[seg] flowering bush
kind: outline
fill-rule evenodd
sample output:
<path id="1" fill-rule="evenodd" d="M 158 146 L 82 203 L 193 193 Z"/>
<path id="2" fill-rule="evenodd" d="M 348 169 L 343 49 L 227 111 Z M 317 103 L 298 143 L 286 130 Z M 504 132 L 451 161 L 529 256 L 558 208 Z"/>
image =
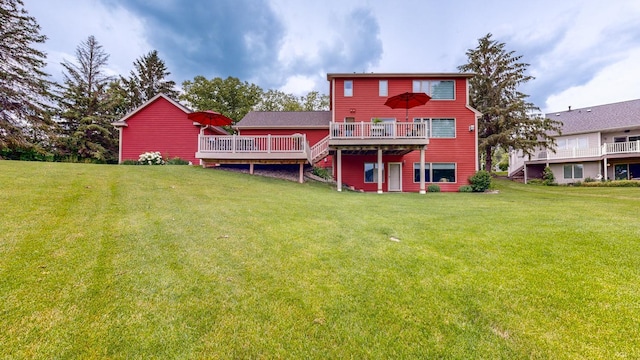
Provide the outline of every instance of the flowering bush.
<path id="1" fill-rule="evenodd" d="M 142 165 L 164 165 L 165 163 L 160 152 L 146 152 L 141 154 L 140 154 L 138 162 Z"/>

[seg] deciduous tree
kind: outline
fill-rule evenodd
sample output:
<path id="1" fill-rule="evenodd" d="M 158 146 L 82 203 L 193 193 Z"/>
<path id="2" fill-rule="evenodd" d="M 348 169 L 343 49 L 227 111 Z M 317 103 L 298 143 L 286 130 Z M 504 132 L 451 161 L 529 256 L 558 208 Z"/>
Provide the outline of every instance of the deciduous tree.
<path id="1" fill-rule="evenodd" d="M 482 113 L 478 123 L 479 147 L 483 156 L 486 170 L 492 171 L 492 156 L 496 148 L 521 150 L 526 153 L 531 153 L 537 146 L 547 146 L 553 143 L 553 139 L 548 132 L 560 132 L 560 122 L 545 118 L 539 114 L 540 109 L 526 99 L 530 96 L 518 90 L 518 87 L 535 78 L 525 73 L 529 64 L 521 62 L 522 55 L 516 55 L 514 51 L 505 51 L 505 44 L 492 39 L 492 34 L 488 34 L 480 39 L 477 47 L 466 52 L 468 63 L 457 68 L 461 71 L 477 74 L 470 80 L 470 105 Z"/>
<path id="2" fill-rule="evenodd" d="M 254 107 L 254 111 L 302 111 L 302 107 L 299 102 L 297 97 L 292 94 L 288 94 L 278 90 L 268 90 L 262 94 L 260 102 Z"/>
<path id="3" fill-rule="evenodd" d="M 195 110 L 213 110 L 221 113 L 231 118 L 236 122 L 240 120 L 260 102 L 263 91 L 259 86 L 246 82 L 241 82 L 238 78 L 230 77 L 223 79 L 218 77 L 208 80 L 202 76 L 196 76 L 193 81 L 187 81 L 183 82 L 183 93 L 179 99 L 185 101 Z"/>

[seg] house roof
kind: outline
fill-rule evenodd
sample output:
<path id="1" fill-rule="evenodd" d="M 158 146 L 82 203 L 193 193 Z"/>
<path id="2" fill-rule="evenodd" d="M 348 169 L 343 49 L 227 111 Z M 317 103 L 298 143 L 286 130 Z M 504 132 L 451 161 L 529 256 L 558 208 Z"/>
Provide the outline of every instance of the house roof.
<path id="1" fill-rule="evenodd" d="M 472 73 L 357 73 L 353 73 L 331 73 L 327 74 L 327 80 L 331 80 L 335 78 L 470 78 L 476 75 Z"/>
<path id="2" fill-rule="evenodd" d="M 193 111 L 180 103 L 174 100 L 165 94 L 159 93 L 141 105 L 137 108 L 125 115 L 124 117 L 117 121 L 110 124 L 116 127 L 128 127 L 127 121 L 136 114 L 140 111 L 148 106 L 153 103 L 160 98 L 162 98 L 166 100 L 176 107 L 181 110 L 186 114 L 192 113 Z M 207 127 L 220 134 L 229 134 L 224 128 L 216 126 L 209 126 Z M 198 123 L 194 123 L 195 126 Z"/>
<path id="3" fill-rule="evenodd" d="M 235 125 L 235 128 L 243 129 L 252 128 L 328 128 L 331 120 L 331 111 L 290 111 L 292 112 L 278 111 L 269 112 L 263 111 L 251 111 L 244 118 Z"/>
<path id="4" fill-rule="evenodd" d="M 562 135 L 603 131 L 614 131 L 635 128 L 640 128 L 640 99 L 632 100 L 615 103 L 551 113 L 546 114 L 547 118 L 563 122 Z"/>

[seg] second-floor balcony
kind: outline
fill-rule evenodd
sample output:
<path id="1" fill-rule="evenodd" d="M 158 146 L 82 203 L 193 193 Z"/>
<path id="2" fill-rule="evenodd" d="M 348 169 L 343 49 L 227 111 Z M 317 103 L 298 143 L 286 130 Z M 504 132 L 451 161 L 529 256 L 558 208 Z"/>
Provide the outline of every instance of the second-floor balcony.
<path id="1" fill-rule="evenodd" d="M 541 163 L 545 162 L 584 161 L 600 160 L 606 157 L 640 157 L 640 141 L 632 141 L 628 142 L 605 143 L 598 147 L 584 148 L 558 149 L 555 152 L 550 150 L 540 150 L 534 153 L 530 156 L 524 156 L 519 151 L 518 153 L 512 152 L 510 156 L 509 171 L 515 171 L 526 163 L 530 162 Z"/>
<path id="2" fill-rule="evenodd" d="M 379 139 L 383 138 L 392 139 L 424 139 L 428 138 L 428 129 L 425 123 L 389 122 L 381 122 L 377 123 L 371 122 L 352 122 L 348 123 L 336 122 L 330 122 L 330 133 L 331 139 L 351 139 L 355 138 L 366 139 Z"/>
<path id="3" fill-rule="evenodd" d="M 557 149 L 555 152 L 546 150 L 540 151 L 536 155 L 531 157 L 531 160 L 545 160 L 568 159 L 583 158 L 600 157 L 608 155 L 625 154 L 633 154 L 640 153 L 640 141 L 633 141 L 629 142 L 605 143 L 600 147 L 586 148 Z"/>
<path id="4" fill-rule="evenodd" d="M 378 145 L 393 146 L 423 146 L 429 144 L 428 127 L 426 123 L 390 122 L 381 122 L 377 123 L 373 122 L 331 122 L 329 134 L 329 146 L 374 146 Z"/>

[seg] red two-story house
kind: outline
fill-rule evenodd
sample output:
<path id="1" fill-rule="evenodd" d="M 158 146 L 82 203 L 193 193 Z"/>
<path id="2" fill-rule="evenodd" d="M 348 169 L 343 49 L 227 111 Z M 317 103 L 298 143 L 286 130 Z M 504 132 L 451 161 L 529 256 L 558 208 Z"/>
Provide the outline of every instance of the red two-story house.
<path id="1" fill-rule="evenodd" d="M 477 119 L 480 114 L 468 105 L 468 80 L 473 74 L 457 73 L 378 74 L 327 74 L 330 87 L 330 112 L 251 112 L 236 125 L 239 135 L 227 136 L 200 136 L 199 149 L 196 155 L 205 165 L 225 163 L 249 164 L 251 171 L 254 164 L 299 164 L 301 182 L 305 164 L 332 164 L 338 192 L 345 187 L 371 192 L 416 192 L 425 193 L 429 184 L 437 183 L 442 191 L 454 192 L 459 190 L 460 186 L 469 184 L 468 178 L 477 171 Z M 426 104 L 407 109 L 401 108 L 394 109 L 384 105 L 388 98 L 405 92 L 426 93 L 431 97 Z"/>
<path id="2" fill-rule="evenodd" d="M 477 120 L 479 113 L 468 105 L 468 79 L 474 75 L 465 73 L 415 74 L 354 74 L 328 74 L 327 78 L 330 83 L 331 120 L 328 145 L 329 153 L 334 156 L 334 172 L 339 192 L 343 184 L 366 191 L 389 192 L 425 192 L 428 184 L 437 183 L 443 191 L 458 191 L 459 187 L 468 184 L 468 178 L 477 171 Z M 432 98 L 425 104 L 408 109 L 392 109 L 384 104 L 389 97 L 406 92 L 424 92 Z"/>

